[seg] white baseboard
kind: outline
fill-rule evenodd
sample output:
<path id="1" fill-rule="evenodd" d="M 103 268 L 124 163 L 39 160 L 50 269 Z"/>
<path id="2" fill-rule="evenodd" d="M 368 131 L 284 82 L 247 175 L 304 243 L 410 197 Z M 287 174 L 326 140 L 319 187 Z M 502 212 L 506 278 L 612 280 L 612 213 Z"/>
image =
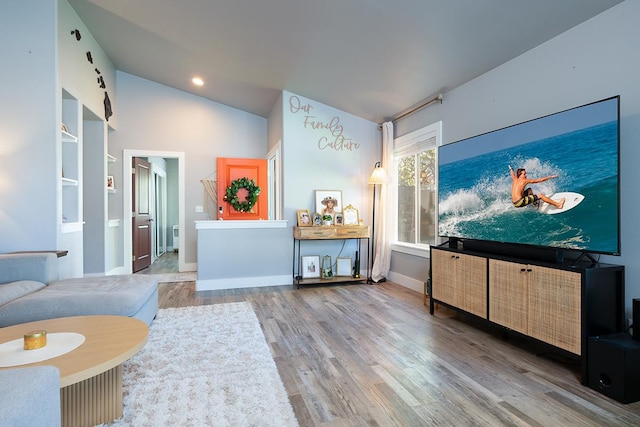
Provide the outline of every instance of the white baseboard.
<path id="1" fill-rule="evenodd" d="M 423 281 L 390 271 L 387 279 L 393 282 L 401 285 L 417 292 L 423 295 L 424 289 L 424 281 Z"/>
<path id="2" fill-rule="evenodd" d="M 292 285 L 293 281 L 291 275 L 281 275 L 279 276 L 266 276 L 256 277 L 234 278 L 196 280 L 196 291 L 216 290 L 227 289 L 234 289 L 254 287 L 279 286 L 286 285 Z"/>
<path id="3" fill-rule="evenodd" d="M 126 274 L 125 268 L 123 266 L 119 266 L 105 273 L 105 275 L 115 275 Z"/>
<path id="4" fill-rule="evenodd" d="M 196 272 L 197 270 L 197 263 L 185 263 L 184 265 L 184 269 L 182 270 L 179 271 L 181 272 Z"/>

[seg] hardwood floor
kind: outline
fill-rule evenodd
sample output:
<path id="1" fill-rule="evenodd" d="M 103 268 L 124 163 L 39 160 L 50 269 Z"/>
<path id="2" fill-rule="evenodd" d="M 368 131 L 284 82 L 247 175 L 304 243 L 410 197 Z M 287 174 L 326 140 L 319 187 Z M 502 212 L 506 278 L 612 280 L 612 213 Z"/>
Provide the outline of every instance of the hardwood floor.
<path id="1" fill-rule="evenodd" d="M 159 274 L 178 273 L 178 252 L 170 251 L 163 254 L 159 257 L 148 267 L 137 272 L 136 274 Z"/>
<path id="2" fill-rule="evenodd" d="M 193 281 L 197 279 L 197 274 L 195 271 L 187 272 L 179 272 L 178 252 L 171 251 L 165 253 L 159 257 L 148 267 L 135 273 L 135 274 L 152 275 L 156 277 L 159 283 L 166 282 Z"/>
<path id="3" fill-rule="evenodd" d="M 545 354 L 539 355 L 533 342 L 513 337 L 505 339 L 500 331 L 471 323 L 455 316 L 452 311 L 440 307 L 432 317 L 420 294 L 390 282 L 377 285 L 311 286 L 298 289 L 289 286 L 196 292 L 193 282 L 160 283 L 160 308 L 246 301 L 251 303 L 260 321 L 295 412 L 301 426 L 640 426 L 640 402 L 624 405 L 580 384 L 579 369 L 575 363 Z"/>

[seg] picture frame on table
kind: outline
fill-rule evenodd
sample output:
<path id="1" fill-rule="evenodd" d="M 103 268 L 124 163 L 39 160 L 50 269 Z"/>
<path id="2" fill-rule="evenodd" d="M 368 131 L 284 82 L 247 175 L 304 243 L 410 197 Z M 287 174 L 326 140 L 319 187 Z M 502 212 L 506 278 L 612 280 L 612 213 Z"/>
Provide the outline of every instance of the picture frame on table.
<path id="1" fill-rule="evenodd" d="M 312 225 L 315 226 L 321 226 L 322 224 L 322 216 L 321 214 L 316 212 L 313 216 Z"/>
<path id="2" fill-rule="evenodd" d="M 335 215 L 334 220 L 334 225 L 339 226 L 345 225 L 344 224 L 344 217 L 342 213 L 341 212 L 337 212 Z"/>
<path id="3" fill-rule="evenodd" d="M 350 226 L 359 225 L 359 214 L 358 209 L 351 205 L 346 206 L 343 211 L 343 218 L 344 216 L 343 222 L 345 226 Z"/>
<path id="4" fill-rule="evenodd" d="M 312 278 L 320 278 L 320 255 L 313 255 L 311 256 L 301 256 L 301 275 L 303 279 Z"/>
<path id="5" fill-rule="evenodd" d="M 309 210 L 303 209 L 305 210 L 297 210 L 297 225 L 300 227 L 312 226 L 312 220 L 310 215 Z"/>
<path id="6" fill-rule="evenodd" d="M 336 263 L 336 276 L 352 276 L 352 258 L 348 257 L 338 257 Z"/>
<path id="7" fill-rule="evenodd" d="M 108 191 L 109 190 L 115 190 L 115 188 L 114 177 L 109 175 L 108 177 L 107 175 L 107 182 L 106 182 Z"/>
<path id="8" fill-rule="evenodd" d="M 333 218 L 336 213 L 342 211 L 342 190 L 315 190 L 315 211 L 321 215 L 330 214 Z"/>

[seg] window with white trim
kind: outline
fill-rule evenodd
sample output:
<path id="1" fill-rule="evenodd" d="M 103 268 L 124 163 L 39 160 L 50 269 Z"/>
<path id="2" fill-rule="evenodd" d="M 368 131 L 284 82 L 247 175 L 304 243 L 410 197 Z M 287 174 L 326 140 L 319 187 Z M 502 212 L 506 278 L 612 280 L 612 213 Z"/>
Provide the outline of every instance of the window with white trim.
<path id="1" fill-rule="evenodd" d="M 394 140 L 394 173 L 396 185 L 397 217 L 397 243 L 422 247 L 435 244 L 437 236 L 437 148 L 441 141 L 441 133 L 442 121 L 415 131 Z"/>

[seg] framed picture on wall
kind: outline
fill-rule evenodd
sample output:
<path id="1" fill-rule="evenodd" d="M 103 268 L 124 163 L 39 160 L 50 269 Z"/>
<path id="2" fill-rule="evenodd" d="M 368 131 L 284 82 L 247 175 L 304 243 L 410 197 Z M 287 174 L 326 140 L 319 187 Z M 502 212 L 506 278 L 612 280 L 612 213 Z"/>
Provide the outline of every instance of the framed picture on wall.
<path id="1" fill-rule="evenodd" d="M 308 278 L 320 278 L 320 257 L 316 255 L 312 256 L 301 256 L 301 274 L 303 279 Z"/>
<path id="2" fill-rule="evenodd" d="M 316 212 L 322 214 L 320 215 L 328 214 L 334 217 L 336 213 L 342 211 L 342 192 L 339 190 L 315 190 L 315 206 Z"/>

